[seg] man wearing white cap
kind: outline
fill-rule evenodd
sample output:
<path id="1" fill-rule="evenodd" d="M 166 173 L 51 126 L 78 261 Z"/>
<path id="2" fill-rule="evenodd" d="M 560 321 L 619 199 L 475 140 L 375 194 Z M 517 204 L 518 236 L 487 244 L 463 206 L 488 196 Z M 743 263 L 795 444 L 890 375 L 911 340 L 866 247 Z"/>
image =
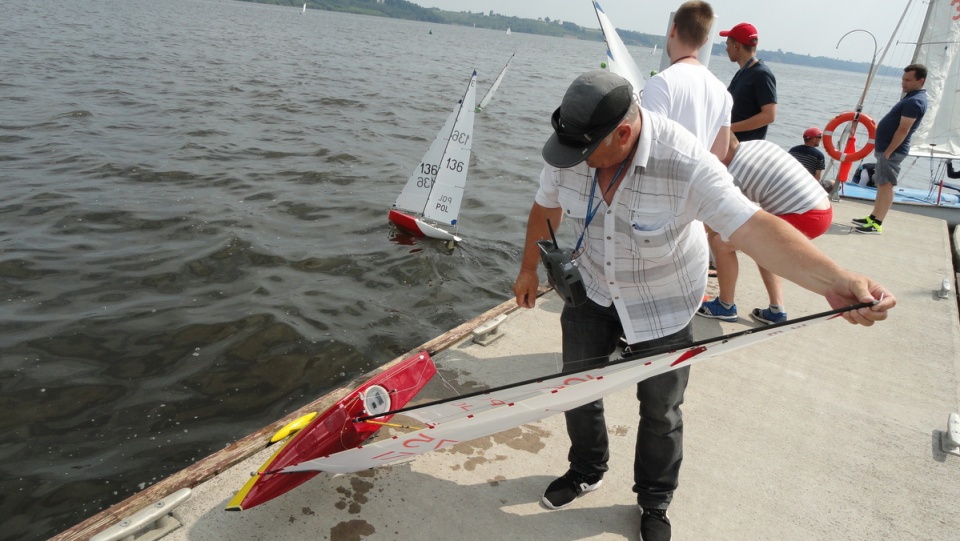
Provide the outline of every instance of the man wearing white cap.
<path id="1" fill-rule="evenodd" d="M 518 306 L 534 308 L 539 286 L 540 241 L 550 239 L 550 226 L 567 217 L 579 238 L 574 255 L 582 278 L 582 298 L 567 297 L 561 317 L 563 370 L 585 369 L 606 362 L 623 336 L 637 355 L 661 347 L 680 347 L 693 341 L 692 321 L 706 288 L 707 243 L 700 220 L 771 271 L 822 295 L 836 308 L 879 299 L 873 306 L 843 313 L 848 322 L 869 325 L 884 318 L 897 301 L 881 285 L 839 267 L 786 222 L 761 210 L 737 189 L 723 164 L 680 124 L 637 106 L 629 81 L 606 71 L 590 71 L 573 81 L 551 119 L 554 132 L 541 150 L 546 163 L 528 220 L 521 266 L 513 288 Z M 633 487 L 640 509 L 640 540 L 669 541 L 672 527 L 666 513 L 678 484 L 683 452 L 683 423 L 680 409 L 690 370 L 683 367 L 637 383 L 640 417 L 635 450 Z M 560 509 L 573 504 L 580 495 L 600 488 L 610 457 L 602 399 L 565 412 L 570 447 L 568 471 L 548 485 L 540 502 L 549 509 Z"/>
<path id="2" fill-rule="evenodd" d="M 775 121 L 777 109 L 776 79 L 765 63 L 756 57 L 758 34 L 756 27 L 749 23 L 739 23 L 729 30 L 721 31 L 719 35 L 726 38 L 726 50 L 729 60 L 737 63 L 740 68 L 732 79 L 728 89 L 734 100 L 732 115 L 731 130 L 740 142 L 766 138 L 767 126 Z"/>

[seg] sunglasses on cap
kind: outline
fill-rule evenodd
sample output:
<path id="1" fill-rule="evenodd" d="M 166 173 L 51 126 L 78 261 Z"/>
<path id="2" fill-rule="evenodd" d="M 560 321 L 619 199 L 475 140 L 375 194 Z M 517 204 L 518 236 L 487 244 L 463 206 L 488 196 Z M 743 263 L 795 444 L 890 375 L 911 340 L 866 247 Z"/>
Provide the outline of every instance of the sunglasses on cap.
<path id="1" fill-rule="evenodd" d="M 587 146 L 596 142 L 606 136 L 616 128 L 623 120 L 629 110 L 629 104 L 627 108 L 623 113 L 607 123 L 585 131 L 576 127 L 571 125 L 562 118 L 561 112 L 561 108 L 558 107 L 553 114 L 551 120 L 552 127 L 557 135 L 560 142 L 568 146 Z"/>

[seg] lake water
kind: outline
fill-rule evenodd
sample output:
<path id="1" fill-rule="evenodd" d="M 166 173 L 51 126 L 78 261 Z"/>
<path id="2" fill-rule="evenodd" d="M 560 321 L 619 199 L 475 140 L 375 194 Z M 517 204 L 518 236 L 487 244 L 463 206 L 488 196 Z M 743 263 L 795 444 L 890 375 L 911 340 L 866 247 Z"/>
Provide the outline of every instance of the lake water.
<path id="1" fill-rule="evenodd" d="M 599 43 L 426 24 L 238 2 L 207 0 L 78 0 L 70 2 L 6 2 L 0 20 L 0 377 L 0 511 L 2 540 L 44 539 L 511 297 L 528 212 L 541 166 L 540 148 L 550 131 L 549 117 L 572 78 L 604 58 Z M 481 96 L 513 52 L 517 56 L 494 101 L 477 117 L 467 193 L 460 218 L 463 243 L 451 253 L 434 241 L 414 241 L 390 230 L 385 213 L 477 69 Z M 799 143 L 801 131 L 856 105 L 865 75 L 773 64 L 779 82 L 780 115 L 768 138 L 786 147 Z M 866 110 L 879 116 L 899 97 L 896 78 L 880 78 Z M 644 72 L 659 66 L 659 54 L 631 49 Z M 724 82 L 736 71 L 725 57 L 713 57 L 711 67 Z"/>

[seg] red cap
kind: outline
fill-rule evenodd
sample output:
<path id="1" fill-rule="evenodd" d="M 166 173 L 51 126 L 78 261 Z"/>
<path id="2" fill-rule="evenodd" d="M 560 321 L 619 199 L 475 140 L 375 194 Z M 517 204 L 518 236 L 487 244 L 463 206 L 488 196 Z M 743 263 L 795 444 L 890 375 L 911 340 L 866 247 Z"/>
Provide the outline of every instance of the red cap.
<path id="1" fill-rule="evenodd" d="M 803 132 L 803 139 L 808 139 L 822 136 L 822 132 L 819 128 L 815 127 L 810 127 Z"/>
<path id="2" fill-rule="evenodd" d="M 720 31 L 719 34 L 722 37 L 731 37 L 736 41 L 744 45 L 751 46 L 756 46 L 758 42 L 758 33 L 756 27 L 749 23 L 739 23 L 731 29 L 727 31 Z"/>

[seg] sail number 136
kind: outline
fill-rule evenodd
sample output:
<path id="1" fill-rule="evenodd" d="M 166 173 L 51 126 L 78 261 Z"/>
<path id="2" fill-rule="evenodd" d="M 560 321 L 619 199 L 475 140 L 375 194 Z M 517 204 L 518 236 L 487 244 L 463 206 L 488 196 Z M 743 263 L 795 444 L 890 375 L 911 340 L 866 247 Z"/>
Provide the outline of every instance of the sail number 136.
<path id="1" fill-rule="evenodd" d="M 450 136 L 450 140 L 459 144 L 464 145 L 468 142 L 470 138 L 470 134 L 459 130 L 454 130 Z"/>

